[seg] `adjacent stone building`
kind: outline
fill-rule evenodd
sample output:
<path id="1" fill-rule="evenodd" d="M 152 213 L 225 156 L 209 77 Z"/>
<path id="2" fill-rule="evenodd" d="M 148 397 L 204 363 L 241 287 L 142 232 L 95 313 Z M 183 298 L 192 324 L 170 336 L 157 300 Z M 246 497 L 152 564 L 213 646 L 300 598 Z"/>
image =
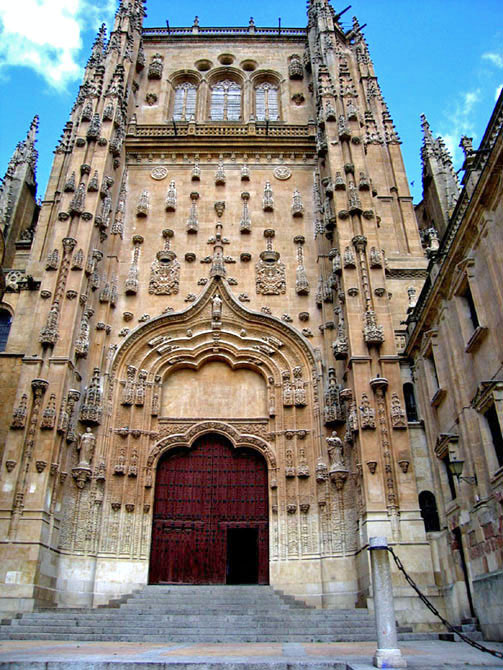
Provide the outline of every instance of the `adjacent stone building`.
<path id="1" fill-rule="evenodd" d="M 420 418 L 424 420 L 424 441 L 417 439 L 414 444 L 418 488 L 434 562 L 437 581 L 443 590 L 447 609 L 456 618 L 478 616 L 486 638 L 503 639 L 503 621 L 501 604 L 503 600 L 503 446 L 502 429 L 503 354 L 500 337 L 503 314 L 501 256 L 502 252 L 503 196 L 503 100 L 500 96 L 479 148 L 474 151 L 470 138 L 462 137 L 461 144 L 465 152 L 464 177 L 460 192 L 448 153 L 432 135 L 424 118 L 423 171 L 425 199 L 418 209 L 430 261 L 427 280 L 416 305 L 409 317 L 409 330 L 406 354 L 412 362 Z"/>
<path id="2" fill-rule="evenodd" d="M 429 458 L 419 416 L 407 416 L 414 398 L 405 351 L 405 319 L 426 278 L 428 264 L 407 183 L 397 135 L 358 22 L 347 32 L 327 0 L 310 1 L 307 28 L 202 28 L 144 28 L 142 0 L 122 0 L 108 41 L 103 28 L 97 36 L 74 107 L 60 142 L 23 275 L 4 298 L 15 319 L 0 363 L 12 388 L 5 403 L 0 520 L 0 610 L 25 610 L 38 606 L 96 606 L 149 582 L 229 583 L 236 580 L 270 583 L 319 607 L 365 607 L 371 603 L 367 538 L 387 535 L 413 578 L 444 612 L 444 583 L 438 575 L 436 543 L 429 543 L 421 513 L 414 454 Z M 438 625 L 397 573 L 395 587 L 398 620 L 424 630 Z"/>

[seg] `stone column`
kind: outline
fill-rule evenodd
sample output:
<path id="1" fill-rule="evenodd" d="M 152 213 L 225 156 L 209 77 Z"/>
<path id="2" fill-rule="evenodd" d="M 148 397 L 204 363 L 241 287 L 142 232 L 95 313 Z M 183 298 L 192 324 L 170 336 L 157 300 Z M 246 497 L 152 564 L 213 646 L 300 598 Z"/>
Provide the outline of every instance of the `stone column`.
<path id="1" fill-rule="evenodd" d="M 377 634 L 377 648 L 373 661 L 376 668 L 400 668 L 407 667 L 407 663 L 398 646 L 396 624 L 393 599 L 391 575 L 386 537 L 374 537 L 369 540 L 369 550 L 371 554 L 371 564 L 375 615 Z"/>

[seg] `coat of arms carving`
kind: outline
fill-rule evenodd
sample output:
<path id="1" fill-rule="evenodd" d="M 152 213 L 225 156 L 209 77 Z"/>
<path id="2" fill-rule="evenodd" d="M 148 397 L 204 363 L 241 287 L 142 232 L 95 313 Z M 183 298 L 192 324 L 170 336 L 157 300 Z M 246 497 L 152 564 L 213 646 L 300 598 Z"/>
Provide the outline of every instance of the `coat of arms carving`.
<path id="1" fill-rule="evenodd" d="M 152 264 L 151 269 L 151 275 L 149 285 L 149 294 L 166 295 L 177 294 L 179 290 L 180 264 L 176 259 L 176 255 L 173 251 L 163 250 L 156 253 L 156 258 Z"/>

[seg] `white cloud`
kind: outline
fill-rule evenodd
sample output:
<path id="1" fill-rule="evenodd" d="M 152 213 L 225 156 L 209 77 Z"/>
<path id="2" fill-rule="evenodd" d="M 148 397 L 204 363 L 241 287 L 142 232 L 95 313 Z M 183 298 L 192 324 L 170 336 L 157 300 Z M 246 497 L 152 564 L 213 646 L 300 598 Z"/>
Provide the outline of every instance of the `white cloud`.
<path id="1" fill-rule="evenodd" d="M 45 79 L 52 88 L 62 91 L 69 82 L 80 79 L 82 73 L 79 59 L 83 43 L 83 33 L 88 30 L 96 30 L 101 22 L 112 19 L 116 0 L 102 0 L 99 7 L 91 0 L 38 0 L 6 1 L 0 0 L 0 72 L 5 75 L 10 67 L 21 66 L 31 68 Z"/>
<path id="2" fill-rule="evenodd" d="M 460 98 L 456 103 L 453 111 L 447 114 L 448 120 L 448 131 L 440 133 L 442 136 L 450 152 L 454 162 L 456 165 L 461 159 L 461 153 L 459 147 L 459 143 L 462 135 L 475 136 L 474 127 L 474 121 L 472 113 L 475 105 L 481 100 L 481 93 L 480 88 L 460 94 Z"/>
<path id="3" fill-rule="evenodd" d="M 503 69 L 503 55 L 498 53 L 491 52 L 487 52 L 482 55 L 482 59 L 488 60 L 490 62 L 498 68 L 499 68 Z"/>
<path id="4" fill-rule="evenodd" d="M 498 86 L 495 92 L 495 101 L 497 101 L 503 89 L 503 84 L 502 84 Z"/>

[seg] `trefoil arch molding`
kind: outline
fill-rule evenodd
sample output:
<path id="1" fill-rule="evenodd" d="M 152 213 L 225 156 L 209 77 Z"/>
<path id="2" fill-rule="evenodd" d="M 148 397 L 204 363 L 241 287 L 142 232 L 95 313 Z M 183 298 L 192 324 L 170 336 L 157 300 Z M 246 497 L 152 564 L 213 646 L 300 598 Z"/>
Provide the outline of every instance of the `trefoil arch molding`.
<path id="1" fill-rule="evenodd" d="M 168 348 L 172 332 L 178 329 L 184 329 L 184 333 L 199 328 L 206 333 L 212 332 L 211 318 L 211 302 L 217 293 L 223 303 L 222 327 L 217 331 L 227 336 L 232 330 L 235 343 L 242 339 L 240 331 L 255 329 L 267 337 L 280 341 L 282 345 L 274 355 L 269 356 L 262 351 L 253 349 L 253 358 L 262 361 L 262 364 L 281 359 L 288 351 L 292 367 L 306 365 L 306 372 L 311 376 L 310 371 L 317 367 L 314 351 L 309 341 L 290 325 L 273 316 L 253 311 L 246 308 L 235 298 L 225 280 L 213 278 L 199 298 L 184 310 L 164 313 L 141 324 L 129 333 L 113 354 L 109 370 L 112 378 L 120 374 L 131 364 L 144 368 L 149 360 L 157 361 L 157 366 L 152 363 L 148 366 L 152 372 L 154 367 L 159 369 L 160 359 L 170 360 L 185 355 L 182 345 L 159 356 L 156 352 L 156 348 L 148 345 L 155 337 L 164 337 Z M 194 338 L 188 335 L 185 339 L 190 341 Z M 244 351 L 247 347 L 242 347 L 239 351 Z"/>
<path id="2" fill-rule="evenodd" d="M 269 471 L 275 471 L 277 467 L 277 461 L 274 453 L 265 440 L 259 437 L 240 432 L 234 427 L 223 421 L 201 421 L 191 426 L 186 432 L 163 437 L 152 447 L 147 458 L 146 467 L 153 469 L 157 467 L 158 462 L 162 455 L 173 449 L 182 448 L 191 449 L 196 441 L 202 436 L 209 433 L 215 433 L 223 436 L 229 441 L 234 449 L 245 448 L 250 448 L 260 453 L 265 458 Z"/>

